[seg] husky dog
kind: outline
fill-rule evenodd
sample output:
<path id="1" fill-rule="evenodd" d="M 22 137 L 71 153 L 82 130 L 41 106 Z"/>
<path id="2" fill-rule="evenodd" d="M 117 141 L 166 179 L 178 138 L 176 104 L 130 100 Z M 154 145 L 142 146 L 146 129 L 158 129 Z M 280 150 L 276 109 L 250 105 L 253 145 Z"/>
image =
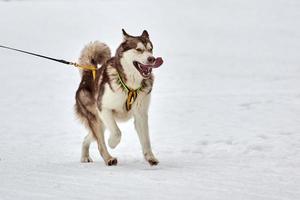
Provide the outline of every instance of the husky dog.
<path id="1" fill-rule="evenodd" d="M 124 40 L 117 49 L 114 57 L 111 57 L 111 51 L 107 45 L 98 41 L 92 42 L 86 46 L 82 51 L 79 60 L 79 65 L 88 66 L 100 66 L 96 72 L 96 76 L 94 79 L 92 72 L 88 70 L 81 70 L 82 78 L 78 89 L 76 93 L 76 102 L 75 107 L 76 113 L 79 118 L 88 129 L 89 133 L 84 139 L 82 146 L 81 162 L 92 162 L 89 152 L 90 143 L 96 139 L 100 153 L 107 166 L 117 165 L 117 159 L 111 156 L 106 147 L 104 135 L 105 128 L 109 129 L 110 135 L 108 141 L 109 147 L 114 148 L 119 144 L 121 137 L 121 132 L 116 122 L 128 120 L 133 117 L 136 130 L 141 144 L 144 157 L 151 165 L 157 165 L 159 162 L 155 157 L 152 151 L 149 137 L 148 118 L 148 110 L 153 81 L 152 69 L 160 66 L 164 61 L 160 58 L 156 58 L 152 56 L 153 46 L 149 38 L 148 32 L 144 30 L 141 36 L 132 36 L 128 34 L 122 28 Z"/>

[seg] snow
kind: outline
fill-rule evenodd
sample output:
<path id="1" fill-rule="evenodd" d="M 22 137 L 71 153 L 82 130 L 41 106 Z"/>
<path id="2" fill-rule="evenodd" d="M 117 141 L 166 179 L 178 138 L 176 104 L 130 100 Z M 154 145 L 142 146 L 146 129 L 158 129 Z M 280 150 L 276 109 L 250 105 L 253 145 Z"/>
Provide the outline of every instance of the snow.
<path id="1" fill-rule="evenodd" d="M 0 102 L 0 200 L 71 199 L 201 199 L 210 200 L 224 199 L 237 200 L 300 200 L 300 65 L 300 26 L 300 1 L 264 0 L 241 1 L 235 0 L 189 1 L 140 1 L 136 0 L 92 1 L 32 1 L 0 1 L 0 44 L 11 46 L 69 60 L 76 60 L 83 45 L 92 40 L 103 40 L 114 50 L 121 41 L 121 27 L 133 34 L 140 35 L 143 29 L 147 29 L 154 44 L 155 55 L 164 57 L 165 64 L 155 71 L 156 78 L 150 111 L 150 129 L 153 149 L 160 162 L 158 167 L 150 167 L 143 159 L 137 137 L 131 122 L 120 125 L 123 135 L 120 146 L 110 152 L 119 159 L 118 167 L 106 167 L 100 157 L 95 144 L 91 148 L 91 155 L 95 162 L 91 164 L 79 163 L 81 143 L 87 131 L 76 119 L 73 111 L 74 95 L 80 79 L 78 71 L 61 64 L 5 50 L 0 50 L 1 65 L 0 70 L 1 89 Z"/>

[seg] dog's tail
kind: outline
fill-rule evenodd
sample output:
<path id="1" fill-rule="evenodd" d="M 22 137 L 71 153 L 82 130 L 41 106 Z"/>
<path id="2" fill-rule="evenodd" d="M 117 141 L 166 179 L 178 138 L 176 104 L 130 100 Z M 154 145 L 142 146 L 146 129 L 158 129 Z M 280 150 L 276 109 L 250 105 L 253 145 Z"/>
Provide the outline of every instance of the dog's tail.
<path id="1" fill-rule="evenodd" d="M 77 90 L 75 100 L 76 98 L 75 110 L 76 114 L 83 123 L 88 127 L 90 126 L 90 121 L 95 119 L 95 115 L 93 107 L 93 95 L 95 87 L 95 83 L 93 80 L 92 71 L 88 70 L 80 70 L 81 74 L 81 81 Z M 111 51 L 107 45 L 98 41 L 94 41 L 96 42 L 91 42 L 84 47 L 78 60 L 78 64 L 84 66 L 93 66 L 97 67 L 102 65 L 111 58 Z"/>
<path id="2" fill-rule="evenodd" d="M 81 54 L 78 61 L 79 64 L 85 66 L 95 66 L 102 65 L 108 60 L 111 58 L 111 51 L 109 47 L 106 44 L 99 41 L 93 41 L 95 42 L 91 42 L 85 46 L 81 52 Z"/>

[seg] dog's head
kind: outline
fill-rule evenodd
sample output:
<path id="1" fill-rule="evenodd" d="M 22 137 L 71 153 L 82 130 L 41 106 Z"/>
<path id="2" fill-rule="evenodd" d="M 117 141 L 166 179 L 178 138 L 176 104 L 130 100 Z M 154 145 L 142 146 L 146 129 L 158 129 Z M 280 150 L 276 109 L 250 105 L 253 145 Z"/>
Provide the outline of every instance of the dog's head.
<path id="1" fill-rule="evenodd" d="M 122 42 L 120 46 L 117 50 L 117 55 L 120 59 L 122 65 L 128 73 L 138 76 L 145 79 L 151 77 L 152 68 L 156 68 L 160 66 L 163 62 L 161 57 L 155 58 L 153 55 L 153 45 L 149 38 L 148 31 L 144 30 L 141 36 L 132 36 L 126 33 L 124 29 L 122 29 L 124 41 Z"/>

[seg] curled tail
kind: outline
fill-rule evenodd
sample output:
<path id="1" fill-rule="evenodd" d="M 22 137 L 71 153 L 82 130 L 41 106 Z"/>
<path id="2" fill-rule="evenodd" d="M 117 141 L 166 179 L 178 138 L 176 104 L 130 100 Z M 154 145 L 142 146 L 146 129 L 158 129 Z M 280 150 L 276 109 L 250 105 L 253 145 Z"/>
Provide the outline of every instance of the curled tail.
<path id="1" fill-rule="evenodd" d="M 93 41 L 95 42 L 91 42 L 85 46 L 81 52 L 81 54 L 78 61 L 79 64 L 85 66 L 93 66 L 102 65 L 108 60 L 111 58 L 111 53 L 110 49 L 106 44 L 99 41 Z"/>
<path id="2" fill-rule="evenodd" d="M 80 84 L 75 96 L 76 102 L 75 107 L 75 111 L 77 115 L 86 126 L 89 127 L 91 121 L 95 120 L 95 108 L 92 106 L 95 106 L 94 91 L 95 93 L 95 85 L 91 70 L 80 70 L 82 76 Z M 93 66 L 97 67 L 98 65 L 102 65 L 111 58 L 111 51 L 107 45 L 98 41 L 94 41 L 96 42 L 91 42 L 84 47 L 79 58 L 78 63 L 79 65 L 88 66 Z"/>

